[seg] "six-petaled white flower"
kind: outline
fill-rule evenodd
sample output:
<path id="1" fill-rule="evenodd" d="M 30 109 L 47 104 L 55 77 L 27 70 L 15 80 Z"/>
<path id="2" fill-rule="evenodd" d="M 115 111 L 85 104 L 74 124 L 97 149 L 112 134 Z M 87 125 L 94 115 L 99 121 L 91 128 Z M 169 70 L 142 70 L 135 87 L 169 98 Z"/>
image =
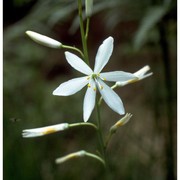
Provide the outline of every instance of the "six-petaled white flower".
<path id="1" fill-rule="evenodd" d="M 106 72 L 102 73 L 101 72 L 104 67 L 108 62 L 113 50 L 113 41 L 114 41 L 112 37 L 108 37 L 110 38 L 105 39 L 99 48 L 96 55 L 95 62 L 94 71 L 81 59 L 77 56 L 76 55 L 69 52 L 65 52 L 65 56 L 68 62 L 73 68 L 82 73 L 86 75 L 83 77 L 75 78 L 63 83 L 57 88 L 53 91 L 53 95 L 64 96 L 68 96 L 74 94 L 79 91 L 84 87 L 87 85 L 88 87 L 84 98 L 83 111 L 83 118 L 85 122 L 88 121 L 89 118 L 94 108 L 95 104 L 96 93 L 97 89 L 98 89 L 104 100 L 110 108 L 116 112 L 121 115 L 125 113 L 124 107 L 122 102 L 119 96 L 107 85 L 102 81 L 113 81 L 111 82 L 124 81 L 130 80 L 136 78 L 136 76 L 130 73 L 119 71 Z"/>

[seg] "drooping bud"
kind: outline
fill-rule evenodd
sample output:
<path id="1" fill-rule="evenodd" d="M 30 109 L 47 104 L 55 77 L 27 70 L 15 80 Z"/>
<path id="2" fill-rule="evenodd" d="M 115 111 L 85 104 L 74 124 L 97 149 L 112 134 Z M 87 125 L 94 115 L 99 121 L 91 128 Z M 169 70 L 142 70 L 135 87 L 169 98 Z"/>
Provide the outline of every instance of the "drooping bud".
<path id="1" fill-rule="evenodd" d="M 62 44 L 61 42 L 60 44 L 60 42 L 48 37 L 44 35 L 42 35 L 38 33 L 31 31 L 26 31 L 26 34 L 33 40 L 38 43 L 47 47 L 56 48 L 60 48 Z"/>
<path id="2" fill-rule="evenodd" d="M 98 156 L 95 154 L 87 152 L 87 151 L 82 150 L 80 151 L 76 151 L 78 152 L 71 153 L 67 155 L 56 159 L 55 162 L 58 164 L 60 164 L 72 159 L 75 159 L 81 157 L 86 157 L 84 156 L 90 157 L 99 161 L 105 166 L 105 161 L 99 156 Z"/>
<path id="3" fill-rule="evenodd" d="M 84 150 L 82 150 L 77 152 L 71 153 L 69 154 L 60 158 L 56 159 L 55 163 L 56 162 L 58 164 L 64 163 L 64 162 L 69 160 L 72 159 L 79 158 L 80 157 L 84 157 L 86 153 Z"/>

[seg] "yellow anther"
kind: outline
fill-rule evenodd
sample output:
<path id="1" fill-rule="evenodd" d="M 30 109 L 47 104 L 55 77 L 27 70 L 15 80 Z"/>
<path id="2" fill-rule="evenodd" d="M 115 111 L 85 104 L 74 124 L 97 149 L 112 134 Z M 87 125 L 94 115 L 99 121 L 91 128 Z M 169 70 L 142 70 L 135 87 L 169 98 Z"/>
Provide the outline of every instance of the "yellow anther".
<path id="1" fill-rule="evenodd" d="M 103 86 L 100 86 L 101 91 L 103 88 Z"/>
<path id="2" fill-rule="evenodd" d="M 92 86 L 90 84 L 86 85 L 90 88 Z"/>
<path id="3" fill-rule="evenodd" d="M 92 89 L 94 90 L 95 91 L 96 91 L 96 87 Z"/>
<path id="4" fill-rule="evenodd" d="M 97 76 L 100 77 L 100 73 L 98 73 Z"/>
<path id="5" fill-rule="evenodd" d="M 52 128 L 47 128 L 49 129 L 45 129 L 47 130 L 43 132 L 44 135 L 53 133 L 57 131 L 56 129 Z"/>

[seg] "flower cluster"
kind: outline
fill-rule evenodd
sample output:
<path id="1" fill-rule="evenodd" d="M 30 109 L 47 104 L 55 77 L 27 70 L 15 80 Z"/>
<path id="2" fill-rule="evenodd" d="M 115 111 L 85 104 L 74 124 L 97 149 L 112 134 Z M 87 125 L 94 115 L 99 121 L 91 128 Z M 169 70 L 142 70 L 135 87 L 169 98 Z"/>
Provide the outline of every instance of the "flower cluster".
<path id="1" fill-rule="evenodd" d="M 87 88 L 84 98 L 83 107 L 83 122 L 71 123 L 63 123 L 39 128 L 29 129 L 23 130 L 22 135 L 25 138 L 29 138 L 41 136 L 69 129 L 73 127 L 80 126 L 88 126 L 92 127 L 97 131 L 100 148 L 99 153 L 95 154 L 88 152 L 84 150 L 77 151 L 56 159 L 56 163 L 59 164 L 66 162 L 67 160 L 84 157 L 90 157 L 99 161 L 105 166 L 107 165 L 106 156 L 106 150 L 109 142 L 112 136 L 116 132 L 118 128 L 123 126 L 129 121 L 133 114 L 128 113 L 114 124 L 110 128 L 105 141 L 100 125 L 101 120 L 100 115 L 100 109 L 101 101 L 104 100 L 107 105 L 114 111 L 120 115 L 125 115 L 125 109 L 122 100 L 114 90 L 115 88 L 124 86 L 128 84 L 136 82 L 141 80 L 152 75 L 152 72 L 146 73 L 151 69 L 148 65 L 133 73 L 121 71 L 102 72 L 103 69 L 109 61 L 113 51 L 114 45 L 114 40 L 111 36 L 105 39 L 99 47 L 95 59 L 95 64 L 93 69 L 89 65 L 89 61 L 87 43 L 89 28 L 90 16 L 91 18 L 93 7 L 93 0 L 85 0 L 85 12 L 83 15 L 82 10 L 83 8 L 81 0 L 78 0 L 78 13 L 80 21 L 80 27 L 83 51 L 73 46 L 64 45 L 64 44 L 58 41 L 41 34 L 31 31 L 26 31 L 26 34 L 34 41 L 38 43 L 47 47 L 61 49 L 66 49 L 65 53 L 65 57 L 68 63 L 76 70 L 83 74 L 83 76 L 77 77 L 60 84 L 53 92 L 53 95 L 60 96 L 68 96 L 72 95 L 76 93 L 85 87 Z M 87 122 L 89 119 L 96 105 L 97 113 L 97 126 L 95 123 Z M 80 57 L 75 54 L 69 51 L 75 51 L 79 53 Z M 106 84 L 110 82 L 115 84 L 111 87 Z M 97 95 L 98 91 L 100 95 L 99 102 L 97 99 Z M 86 28 L 84 28 L 84 16 L 86 23 Z"/>
<path id="2" fill-rule="evenodd" d="M 121 99 L 114 90 L 105 83 L 106 81 L 115 82 L 115 87 L 119 87 L 142 80 L 143 79 L 152 75 L 152 72 L 146 74 L 151 68 L 147 65 L 142 68 L 136 72 L 132 73 L 121 71 L 101 72 L 104 67 L 108 62 L 112 54 L 113 50 L 113 45 L 114 39 L 111 37 L 107 37 L 109 38 L 105 39 L 98 49 L 95 60 L 95 65 L 93 70 L 78 56 L 70 52 L 66 51 L 65 56 L 68 63 L 75 69 L 85 75 L 85 76 L 72 79 L 59 85 L 53 92 L 53 95 L 62 96 L 67 96 L 72 95 L 79 91 L 84 87 L 87 86 L 87 88 L 84 99 L 83 110 L 83 118 L 84 122 L 87 122 L 95 106 L 97 89 L 99 91 L 102 97 L 108 106 L 113 110 L 122 116 L 125 112 L 124 107 Z M 68 123 L 64 123 L 58 125 L 41 128 L 32 129 L 23 131 L 23 137 L 33 137 L 40 136 L 66 129 L 68 128 Z M 37 33 L 32 31 L 26 31 L 27 35 L 36 42 L 46 46 L 54 48 L 58 48 L 63 47 L 62 43 L 46 36 Z"/>

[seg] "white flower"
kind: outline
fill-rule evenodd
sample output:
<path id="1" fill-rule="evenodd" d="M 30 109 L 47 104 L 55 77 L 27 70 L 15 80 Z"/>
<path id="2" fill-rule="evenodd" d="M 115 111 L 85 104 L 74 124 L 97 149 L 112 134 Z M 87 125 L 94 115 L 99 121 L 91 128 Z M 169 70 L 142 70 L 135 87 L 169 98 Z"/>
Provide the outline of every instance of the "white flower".
<path id="1" fill-rule="evenodd" d="M 94 71 L 81 59 L 77 56 L 69 52 L 65 52 L 65 55 L 68 62 L 73 68 L 82 73 L 86 75 L 87 76 L 72 79 L 66 82 L 61 84 L 59 87 L 54 90 L 53 95 L 64 96 L 68 96 L 74 94 L 79 91 L 85 86 L 87 85 L 88 87 L 84 98 L 83 113 L 83 118 L 85 122 L 88 121 L 89 118 L 94 108 L 95 104 L 96 93 L 97 89 L 98 89 L 102 96 L 104 100 L 110 108 L 116 112 L 121 115 L 125 113 L 124 107 L 122 102 L 120 98 L 110 87 L 106 85 L 103 81 L 110 81 L 114 82 L 121 81 L 125 81 L 130 80 L 136 78 L 136 76 L 130 73 L 119 71 L 107 72 L 101 73 L 101 71 L 108 62 L 113 50 L 113 39 L 114 38 L 110 37 L 106 39 L 105 39 L 101 46 L 99 48 L 96 55 L 95 62 Z"/>
<path id="2" fill-rule="evenodd" d="M 60 48 L 62 44 L 61 42 L 60 44 L 60 42 L 48 37 L 32 31 L 26 31 L 26 33 L 31 39 L 40 44 L 48 47 L 55 48 Z"/>
<path id="3" fill-rule="evenodd" d="M 146 74 L 150 69 L 151 68 L 147 65 L 145 66 L 139 70 L 137 72 L 133 73 L 137 78 L 131 80 L 125 81 L 120 81 L 116 82 L 116 85 L 119 86 L 125 86 L 125 85 L 139 81 L 152 75 L 154 74 L 151 72 L 147 74 Z"/>
<path id="4" fill-rule="evenodd" d="M 22 136 L 25 138 L 28 138 L 41 136 L 53 133 L 60 131 L 62 131 L 69 128 L 69 124 L 67 123 L 60 123 L 62 124 L 53 125 L 39 128 L 29 129 L 23 130 Z"/>

